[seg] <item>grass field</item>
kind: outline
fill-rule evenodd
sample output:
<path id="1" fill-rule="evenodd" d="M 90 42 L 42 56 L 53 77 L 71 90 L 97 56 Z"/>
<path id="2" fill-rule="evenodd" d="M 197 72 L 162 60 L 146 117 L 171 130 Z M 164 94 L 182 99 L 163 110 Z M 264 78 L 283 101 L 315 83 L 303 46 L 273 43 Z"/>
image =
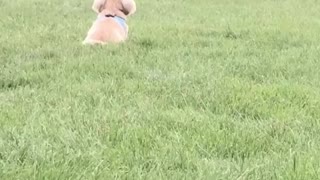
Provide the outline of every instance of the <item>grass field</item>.
<path id="1" fill-rule="evenodd" d="M 320 178 L 320 44 L 320 2 L 316 0 L 163 0 L 137 0 L 138 11 L 129 21 L 130 37 L 126 44 L 94 47 L 82 46 L 82 41 L 96 16 L 90 9 L 93 0 L 80 1 L 76 0 L 0 0 L 0 179 L 204 179 L 267 179 L 295 179 L 308 180 Z"/>

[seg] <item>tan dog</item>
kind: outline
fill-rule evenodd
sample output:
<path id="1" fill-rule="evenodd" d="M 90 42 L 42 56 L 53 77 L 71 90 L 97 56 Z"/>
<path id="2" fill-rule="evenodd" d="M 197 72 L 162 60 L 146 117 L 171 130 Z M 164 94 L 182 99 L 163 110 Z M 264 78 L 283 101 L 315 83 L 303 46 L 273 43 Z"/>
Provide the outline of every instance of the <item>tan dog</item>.
<path id="1" fill-rule="evenodd" d="M 98 17 L 89 30 L 87 36 L 83 42 L 83 44 L 96 44 L 117 43 L 122 42 L 126 40 L 128 36 L 128 26 L 126 23 L 127 17 L 135 13 L 136 9 L 136 5 L 134 0 L 94 0 L 92 8 L 94 11 L 98 13 Z"/>

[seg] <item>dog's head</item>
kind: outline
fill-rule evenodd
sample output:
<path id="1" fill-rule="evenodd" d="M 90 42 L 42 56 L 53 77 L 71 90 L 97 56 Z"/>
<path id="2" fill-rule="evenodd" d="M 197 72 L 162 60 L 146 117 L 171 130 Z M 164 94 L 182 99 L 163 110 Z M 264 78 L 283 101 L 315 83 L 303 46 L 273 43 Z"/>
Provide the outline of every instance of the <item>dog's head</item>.
<path id="1" fill-rule="evenodd" d="M 134 0 L 94 0 L 94 2 L 92 6 L 92 9 L 97 13 L 99 13 L 106 9 L 120 11 L 125 15 L 128 16 L 134 14 L 136 10 L 136 4 Z"/>

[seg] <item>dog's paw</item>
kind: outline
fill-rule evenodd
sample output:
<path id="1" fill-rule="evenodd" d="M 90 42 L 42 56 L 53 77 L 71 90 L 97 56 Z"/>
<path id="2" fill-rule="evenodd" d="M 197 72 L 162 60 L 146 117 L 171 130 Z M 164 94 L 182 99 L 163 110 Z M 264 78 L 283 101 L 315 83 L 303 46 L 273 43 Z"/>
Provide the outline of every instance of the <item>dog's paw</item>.
<path id="1" fill-rule="evenodd" d="M 92 6 L 92 10 L 98 14 L 100 13 L 98 8 L 97 10 L 97 7 L 93 6 Z"/>

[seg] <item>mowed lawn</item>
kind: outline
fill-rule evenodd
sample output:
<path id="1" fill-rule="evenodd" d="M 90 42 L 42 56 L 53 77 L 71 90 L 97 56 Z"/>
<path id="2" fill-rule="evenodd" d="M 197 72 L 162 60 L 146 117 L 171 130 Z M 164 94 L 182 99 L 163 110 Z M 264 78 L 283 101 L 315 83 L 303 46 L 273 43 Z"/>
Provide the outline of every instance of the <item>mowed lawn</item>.
<path id="1" fill-rule="evenodd" d="M 137 13 L 129 19 L 130 37 L 125 44 L 93 47 L 82 46 L 82 41 L 96 16 L 91 9 L 92 0 L 0 0 L 0 179 L 180 179 L 253 179 L 298 179 L 320 179 L 320 2 L 315 0 L 143 0 L 137 0 Z"/>

